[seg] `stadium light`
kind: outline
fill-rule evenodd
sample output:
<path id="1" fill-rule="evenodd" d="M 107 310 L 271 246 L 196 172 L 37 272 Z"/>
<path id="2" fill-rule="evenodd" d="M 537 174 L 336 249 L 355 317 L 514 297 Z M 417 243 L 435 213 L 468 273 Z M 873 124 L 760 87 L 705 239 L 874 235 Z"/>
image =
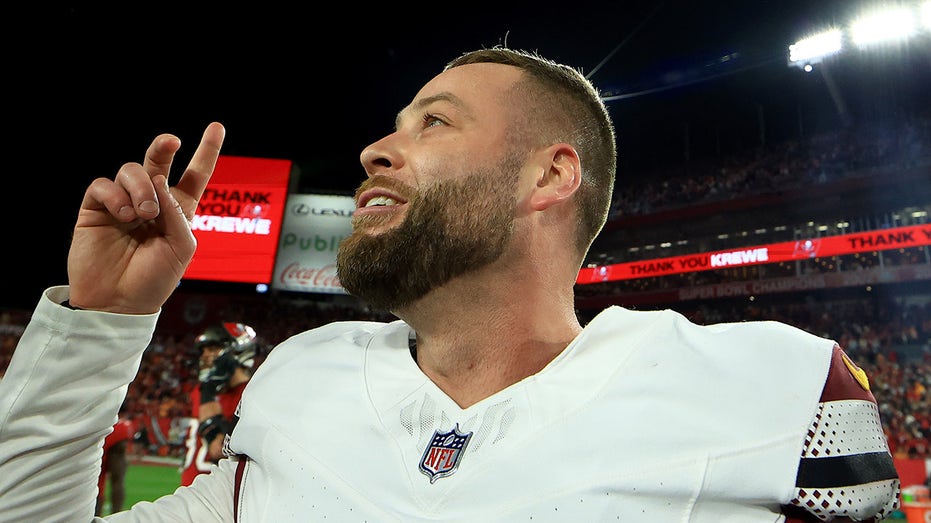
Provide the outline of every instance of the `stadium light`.
<path id="1" fill-rule="evenodd" d="M 851 43 L 860 48 L 872 47 L 877 44 L 904 40 L 916 36 L 919 31 L 931 32 L 931 0 L 925 0 L 895 7 L 874 10 L 863 14 L 844 29 L 832 29 L 801 40 L 788 46 L 788 65 L 801 68 L 808 72 L 813 71 L 813 65 L 817 64 L 830 55 L 840 54 Z"/>
<path id="2" fill-rule="evenodd" d="M 855 21 L 851 27 L 851 38 L 854 44 L 862 48 L 875 44 L 885 42 L 904 40 L 916 33 L 916 21 L 912 11 L 904 7 L 900 7 L 875 12 L 865 15 Z"/>
<path id="3" fill-rule="evenodd" d="M 839 52 L 843 49 L 842 38 L 842 32 L 838 29 L 833 29 L 801 40 L 789 46 L 789 64 L 802 67 L 809 71 L 811 70 L 811 64 L 818 63 L 825 57 Z"/>

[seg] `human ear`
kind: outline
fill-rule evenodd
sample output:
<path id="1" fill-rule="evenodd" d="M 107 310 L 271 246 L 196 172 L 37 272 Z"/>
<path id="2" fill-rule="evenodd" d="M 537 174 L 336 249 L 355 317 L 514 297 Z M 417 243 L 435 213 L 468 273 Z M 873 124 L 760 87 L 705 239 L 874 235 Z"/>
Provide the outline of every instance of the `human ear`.
<path id="1" fill-rule="evenodd" d="M 554 144 L 539 152 L 542 166 L 530 202 L 533 210 L 543 210 L 551 206 L 565 201 L 571 198 L 580 187 L 582 176 L 580 158 L 575 148 L 566 143 Z"/>

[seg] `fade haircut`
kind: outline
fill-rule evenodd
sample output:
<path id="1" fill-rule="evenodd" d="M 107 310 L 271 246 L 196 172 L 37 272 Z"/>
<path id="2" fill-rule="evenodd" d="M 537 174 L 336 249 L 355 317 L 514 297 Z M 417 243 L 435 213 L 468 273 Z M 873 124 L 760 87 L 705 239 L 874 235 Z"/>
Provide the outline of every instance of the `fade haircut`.
<path id="1" fill-rule="evenodd" d="M 533 146 L 563 142 L 571 144 L 579 154 L 582 171 L 582 181 L 576 196 L 576 246 L 582 258 L 606 222 L 611 202 L 615 177 L 617 157 L 614 125 L 597 89 L 579 70 L 543 57 L 537 53 L 496 46 L 489 48 L 467 52 L 449 62 L 443 70 L 474 63 L 491 63 L 515 66 L 525 73 L 516 90 L 520 95 L 517 100 L 526 117 L 514 124 L 512 136 L 529 137 L 538 143 L 526 144 Z"/>

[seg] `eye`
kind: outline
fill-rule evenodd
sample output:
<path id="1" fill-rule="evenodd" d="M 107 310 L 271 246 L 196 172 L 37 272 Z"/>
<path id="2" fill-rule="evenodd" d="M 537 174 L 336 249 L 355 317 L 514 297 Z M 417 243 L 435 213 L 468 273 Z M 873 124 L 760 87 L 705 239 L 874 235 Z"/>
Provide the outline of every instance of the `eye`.
<path id="1" fill-rule="evenodd" d="M 444 121 L 436 115 L 431 113 L 424 113 L 422 118 L 423 122 L 423 127 L 426 128 L 432 127 L 440 125 L 445 125 L 445 121 Z"/>

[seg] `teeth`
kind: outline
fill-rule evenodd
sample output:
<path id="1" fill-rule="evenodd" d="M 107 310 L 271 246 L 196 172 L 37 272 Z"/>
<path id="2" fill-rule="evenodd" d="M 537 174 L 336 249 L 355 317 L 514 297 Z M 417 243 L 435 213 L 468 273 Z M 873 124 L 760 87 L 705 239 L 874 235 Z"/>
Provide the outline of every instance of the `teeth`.
<path id="1" fill-rule="evenodd" d="M 398 203 L 392 198 L 385 196 L 378 196 L 371 199 L 366 203 L 365 207 L 394 205 Z"/>

